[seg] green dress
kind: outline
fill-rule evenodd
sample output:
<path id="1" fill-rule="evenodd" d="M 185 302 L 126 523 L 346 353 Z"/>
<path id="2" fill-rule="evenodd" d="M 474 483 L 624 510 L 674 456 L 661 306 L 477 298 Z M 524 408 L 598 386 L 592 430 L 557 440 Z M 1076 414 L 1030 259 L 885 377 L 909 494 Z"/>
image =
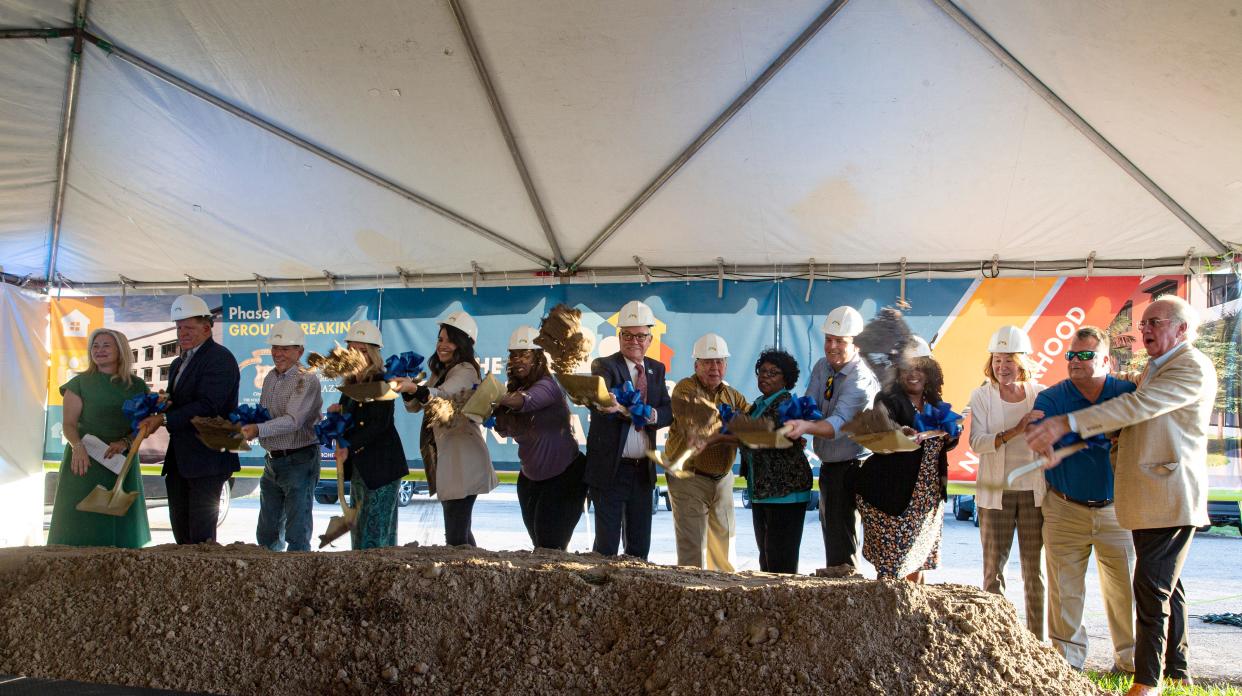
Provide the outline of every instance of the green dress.
<path id="1" fill-rule="evenodd" d="M 140 468 L 136 461 L 130 468 L 122 488 L 128 492 L 138 491 L 138 495 L 125 515 L 120 517 L 76 510 L 76 505 L 98 485 L 111 490 L 117 476 L 93 459 L 85 475 L 79 476 L 71 471 L 72 447 L 66 446 L 60 469 L 55 500 L 47 543 L 80 546 L 112 546 L 126 548 L 139 548 L 147 544 L 151 538 L 141 480 Z M 130 433 L 130 423 L 122 411 L 123 404 L 129 397 L 149 392 L 149 387 L 142 379 L 134 377 L 128 388 L 112 381 L 109 374 L 96 373 L 77 375 L 60 388 L 62 394 L 70 390 L 82 399 L 83 405 L 78 424 L 79 435 L 93 434 L 108 444 Z"/>

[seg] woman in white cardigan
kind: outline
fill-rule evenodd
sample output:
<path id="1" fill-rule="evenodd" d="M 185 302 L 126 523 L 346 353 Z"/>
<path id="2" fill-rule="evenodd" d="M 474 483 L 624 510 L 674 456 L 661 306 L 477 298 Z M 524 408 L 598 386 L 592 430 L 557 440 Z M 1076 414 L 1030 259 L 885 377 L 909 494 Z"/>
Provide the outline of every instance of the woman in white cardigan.
<path id="1" fill-rule="evenodd" d="M 499 484 L 480 427 L 460 412 L 460 408 L 477 387 L 481 376 L 474 352 L 477 324 L 466 312 L 453 312 L 441 322 L 435 353 L 428 362 L 432 374 L 425 386 L 406 381 L 399 386 L 408 412 L 420 412 L 432 398 L 441 398 L 453 403 L 453 409 L 439 409 L 435 415 L 425 411 L 420 434 L 420 447 L 431 493 L 438 496 L 443 510 L 446 545 L 477 545 L 471 529 L 473 505 L 478 495 L 488 493 Z"/>
<path id="2" fill-rule="evenodd" d="M 1007 479 L 1010 472 L 1036 458 L 1022 437 L 1025 426 L 1043 416 L 1033 408 L 1037 393 L 1044 388 L 1031 380 L 1030 341 L 1026 333 L 1016 326 L 1004 326 L 996 331 L 989 343 L 989 359 L 984 369 L 988 382 L 975 389 L 970 398 L 970 446 L 979 458 L 976 499 L 983 552 L 984 576 L 983 589 L 1003 595 L 1005 587 L 1004 571 L 1017 531 L 1024 588 L 1026 621 L 1029 629 L 1040 641 L 1045 638 L 1045 613 L 1041 503 L 1046 489 L 1042 471 L 1028 472 L 1009 486 Z"/>

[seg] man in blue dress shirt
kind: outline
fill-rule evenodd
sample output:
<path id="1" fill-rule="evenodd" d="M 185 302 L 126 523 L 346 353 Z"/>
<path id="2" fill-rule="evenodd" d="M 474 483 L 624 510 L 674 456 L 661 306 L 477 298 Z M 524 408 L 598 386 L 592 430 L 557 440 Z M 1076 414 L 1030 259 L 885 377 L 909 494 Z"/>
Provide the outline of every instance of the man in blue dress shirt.
<path id="1" fill-rule="evenodd" d="M 1113 467 L 1110 461 L 1111 444 L 1103 434 L 1089 439 L 1091 446 L 1066 458 L 1059 466 L 1044 472 L 1049 488 L 1043 504 L 1043 538 L 1047 556 L 1049 601 L 1049 634 L 1055 647 L 1074 668 L 1085 669 L 1088 637 L 1082 621 L 1085 596 L 1085 576 L 1090 554 L 1095 552 L 1104 604 L 1114 649 L 1114 670 L 1133 673 L 1135 641 L 1132 578 L 1135 561 L 1135 550 L 1130 532 L 1119 525 L 1113 503 L 1114 493 Z M 1039 393 L 1034 406 L 1048 417 L 1067 414 L 1136 390 L 1136 384 L 1110 376 L 1109 336 L 1097 327 L 1084 326 L 1075 333 L 1066 356 L 1069 378 Z M 1080 436 L 1071 433 L 1062 439 L 1061 446 L 1081 440 Z"/>

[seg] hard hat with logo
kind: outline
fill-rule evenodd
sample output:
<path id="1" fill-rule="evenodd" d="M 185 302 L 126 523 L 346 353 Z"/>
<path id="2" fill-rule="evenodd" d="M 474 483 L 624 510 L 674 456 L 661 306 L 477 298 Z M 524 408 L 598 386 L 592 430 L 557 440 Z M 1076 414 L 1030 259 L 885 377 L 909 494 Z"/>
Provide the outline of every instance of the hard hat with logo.
<path id="1" fill-rule="evenodd" d="M 171 318 L 174 322 L 179 320 L 186 319 L 193 317 L 211 317 L 212 313 L 206 302 L 201 298 L 197 296 L 189 294 L 185 294 L 176 298 L 171 307 Z"/>
<path id="2" fill-rule="evenodd" d="M 864 321 L 860 313 L 851 306 L 840 306 L 831 311 L 827 316 L 821 328 L 826 335 L 842 337 L 853 337 L 858 335 L 863 331 Z"/>
<path id="3" fill-rule="evenodd" d="M 617 327 L 636 326 L 654 326 L 656 322 L 654 315 L 650 307 L 641 301 L 630 301 L 623 306 L 619 312 Z"/>
<path id="4" fill-rule="evenodd" d="M 477 341 L 478 327 L 476 321 L 467 313 L 463 311 L 456 311 L 451 313 L 439 323 L 443 325 L 451 326 L 465 333 L 470 339 L 473 342 Z"/>
<path id="5" fill-rule="evenodd" d="M 926 340 L 919 336 L 912 336 L 911 341 L 911 347 L 912 349 L 911 356 L 916 358 L 921 357 L 932 357 L 932 353 L 930 345 Z"/>
<path id="6" fill-rule="evenodd" d="M 730 357 L 730 352 L 724 339 L 718 335 L 713 333 L 708 333 L 701 337 L 694 343 L 692 353 L 694 359 L 721 359 Z"/>
<path id="7" fill-rule="evenodd" d="M 509 350 L 542 350 L 534 341 L 539 335 L 539 331 L 529 326 L 519 326 L 511 335 L 509 342 Z"/>
<path id="8" fill-rule="evenodd" d="M 382 335 L 380 329 L 375 323 L 368 320 L 361 320 L 352 323 L 346 337 L 346 342 L 356 342 L 374 345 L 378 348 L 383 348 Z"/>
<path id="9" fill-rule="evenodd" d="M 286 319 L 276 322 L 270 329 L 267 340 L 268 345 L 275 346 L 305 346 L 305 334 L 299 323 Z"/>
<path id="10" fill-rule="evenodd" d="M 989 341 L 988 350 L 992 353 L 1032 353 L 1032 347 L 1029 337 L 1021 328 L 1011 325 L 999 327 Z"/>

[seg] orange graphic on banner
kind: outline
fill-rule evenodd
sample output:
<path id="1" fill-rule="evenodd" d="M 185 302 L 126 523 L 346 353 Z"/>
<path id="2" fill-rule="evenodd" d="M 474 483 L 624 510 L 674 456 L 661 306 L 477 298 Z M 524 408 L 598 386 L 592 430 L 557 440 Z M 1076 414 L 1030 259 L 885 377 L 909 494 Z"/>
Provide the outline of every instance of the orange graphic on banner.
<path id="1" fill-rule="evenodd" d="M 1110 324 L 1139 288 L 1139 277 L 1125 277 L 1069 278 L 1065 280 L 1041 314 L 1031 326 L 1028 332 L 1032 342 L 1032 361 L 1036 364 L 1035 381 L 1046 386 L 1050 386 L 1066 378 L 1068 374 L 1064 357 L 1075 332 L 1083 326 L 1094 326 L 1107 332 Z"/>
<path id="2" fill-rule="evenodd" d="M 934 354 L 943 369 L 945 379 L 944 398 L 960 413 L 968 404 L 970 393 L 985 380 L 983 369 L 988 357 L 987 345 L 991 334 L 998 328 L 1005 325 L 1024 326 L 1032 315 L 1037 311 L 1057 282 L 1056 278 L 1004 278 L 982 280 L 935 345 Z M 966 418 L 958 447 L 950 453 L 949 479 L 954 480 L 974 480 L 978 458 L 969 448 L 970 418 Z"/>
<path id="3" fill-rule="evenodd" d="M 91 332 L 103 326 L 104 318 L 103 297 L 61 298 L 50 302 L 51 337 L 50 365 L 48 375 L 48 406 L 64 405 L 59 387 L 76 375 L 86 370 L 88 363 L 88 339 Z"/>

